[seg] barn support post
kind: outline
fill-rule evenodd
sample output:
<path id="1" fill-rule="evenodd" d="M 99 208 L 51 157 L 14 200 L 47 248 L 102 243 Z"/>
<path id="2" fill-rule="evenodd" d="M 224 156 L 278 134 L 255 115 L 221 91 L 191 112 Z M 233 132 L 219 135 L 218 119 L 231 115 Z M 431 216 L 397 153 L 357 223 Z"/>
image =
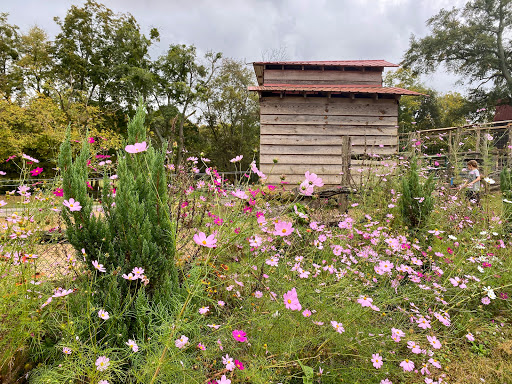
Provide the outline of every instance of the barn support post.
<path id="1" fill-rule="evenodd" d="M 475 152 L 480 152 L 481 133 L 481 130 L 478 128 L 476 129 L 475 146 Z"/>
<path id="2" fill-rule="evenodd" d="M 342 160 L 342 168 L 341 187 L 348 188 L 350 185 L 350 177 L 351 149 L 351 141 L 350 137 L 345 135 L 346 136 L 342 136 L 341 156 Z M 348 194 L 344 193 L 339 195 L 338 202 L 341 212 L 346 212 L 348 209 Z"/>

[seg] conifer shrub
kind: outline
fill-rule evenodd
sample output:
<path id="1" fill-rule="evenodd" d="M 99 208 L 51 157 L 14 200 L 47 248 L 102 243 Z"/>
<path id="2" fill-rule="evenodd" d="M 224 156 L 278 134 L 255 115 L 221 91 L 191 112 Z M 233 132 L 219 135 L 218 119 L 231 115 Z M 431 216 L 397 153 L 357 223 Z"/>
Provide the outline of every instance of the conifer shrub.
<path id="1" fill-rule="evenodd" d="M 500 174 L 500 188 L 502 193 L 503 199 L 503 215 L 506 222 L 506 226 L 508 230 L 512 229 L 512 175 L 509 168 L 504 168 Z"/>
<path id="2" fill-rule="evenodd" d="M 62 209 L 69 241 L 78 252 L 83 253 L 87 268 L 94 274 L 102 273 L 93 265 L 93 261 L 103 265 L 108 271 L 117 270 L 117 276 L 121 292 L 126 292 L 128 286 L 137 286 L 121 275 L 128 275 L 135 267 L 143 268 L 147 281 L 146 292 L 151 296 L 155 293 L 173 292 L 177 285 L 177 274 L 174 261 L 175 243 L 175 231 L 170 212 L 167 193 L 168 181 L 164 165 L 166 153 L 165 145 L 160 151 L 148 144 L 147 149 L 138 153 L 128 153 L 123 149 L 117 152 L 118 161 L 116 174 L 104 173 L 101 206 L 98 210 L 93 206 L 93 200 L 89 197 L 86 184 L 88 176 L 89 144 L 85 141 L 78 156 L 73 161 L 69 133 L 61 146 L 59 164 L 62 173 L 64 198 L 77 200 L 83 207 L 78 211 Z M 128 125 L 128 136 L 126 144 L 131 145 L 147 141 L 144 125 L 145 113 L 142 103 Z"/>
<path id="3" fill-rule="evenodd" d="M 418 171 L 418 159 L 412 158 L 410 162 L 410 166 L 401 179 L 401 188 L 400 209 L 403 222 L 411 232 L 416 232 L 420 230 L 425 226 L 432 211 L 434 202 L 432 194 L 435 187 L 435 182 L 432 174 L 422 182 L 420 179 L 420 175 Z"/>

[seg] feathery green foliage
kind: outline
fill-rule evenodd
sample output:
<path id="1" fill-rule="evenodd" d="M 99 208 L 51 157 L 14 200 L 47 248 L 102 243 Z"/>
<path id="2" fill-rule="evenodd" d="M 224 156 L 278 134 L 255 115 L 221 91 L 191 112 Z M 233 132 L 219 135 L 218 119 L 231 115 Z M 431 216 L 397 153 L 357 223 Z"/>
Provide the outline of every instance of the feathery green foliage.
<path id="1" fill-rule="evenodd" d="M 88 195 L 86 185 L 88 174 L 87 160 L 89 156 L 89 144 L 85 142 L 78 157 L 73 162 L 68 132 L 67 140 L 62 144 L 59 160 L 62 171 L 64 195 L 66 199 L 73 198 L 81 203 L 83 207 L 81 211 L 75 212 L 63 211 L 68 238 L 77 251 L 83 251 L 89 269 L 94 273 L 99 273 L 91 263 L 96 260 L 109 269 L 119 269 L 119 287 L 125 292 L 129 282 L 120 276 L 129 273 L 134 267 L 141 267 L 149 281 L 146 291 L 152 296 L 157 289 L 173 290 L 176 286 L 177 276 L 174 264 L 175 241 L 167 194 L 167 178 L 164 166 L 166 147 L 159 150 L 149 146 L 146 152 L 131 154 L 122 151 L 118 152 L 118 178 L 113 181 L 105 174 L 102 197 L 102 212 L 93 211 L 92 201 Z M 142 103 L 128 126 L 128 144 L 145 141 L 146 135 L 144 124 L 145 112 Z"/>
<path id="2" fill-rule="evenodd" d="M 401 190 L 402 196 L 400 200 L 400 210 L 404 224 L 413 232 L 417 231 L 424 227 L 433 209 L 433 200 L 432 193 L 435 187 L 435 182 L 431 174 L 424 182 L 420 182 L 420 176 L 418 170 L 418 159 L 412 158 L 410 162 L 410 168 L 401 180 Z"/>

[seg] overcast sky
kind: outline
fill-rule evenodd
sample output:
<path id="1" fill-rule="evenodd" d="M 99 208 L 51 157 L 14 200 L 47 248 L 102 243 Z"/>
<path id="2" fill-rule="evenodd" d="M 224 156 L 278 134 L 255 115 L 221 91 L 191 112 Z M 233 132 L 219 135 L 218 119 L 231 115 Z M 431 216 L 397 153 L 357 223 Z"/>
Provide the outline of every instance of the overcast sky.
<path id="1" fill-rule="evenodd" d="M 160 31 L 161 39 L 151 50 L 153 58 L 164 53 L 169 45 L 179 43 L 195 45 L 200 52 L 212 51 L 221 52 L 227 57 L 242 59 L 249 62 L 262 60 L 266 52 L 280 49 L 285 50 L 287 60 L 326 60 L 383 59 L 396 63 L 400 62 L 408 46 L 411 34 L 422 37 L 429 33 L 425 23 L 428 18 L 434 15 L 441 9 L 463 4 L 465 0 L 106 0 L 99 1 L 117 13 L 132 13 L 146 34 L 154 26 Z M 9 22 L 18 25 L 23 33 L 35 24 L 45 29 L 51 38 L 60 31 L 53 20 L 55 16 L 63 18 L 71 5 L 82 5 L 84 0 L 0 0 L 0 11 L 9 13 Z M 443 92 L 453 90 L 464 91 L 461 87 L 454 85 L 457 78 L 441 72 L 423 79 L 427 85 Z"/>

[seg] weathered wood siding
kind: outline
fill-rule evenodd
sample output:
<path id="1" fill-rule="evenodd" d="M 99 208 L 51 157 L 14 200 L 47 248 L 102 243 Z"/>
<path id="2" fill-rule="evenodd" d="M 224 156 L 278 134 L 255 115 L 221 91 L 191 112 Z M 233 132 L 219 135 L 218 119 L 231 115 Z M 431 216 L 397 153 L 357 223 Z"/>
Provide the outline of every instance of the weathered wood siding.
<path id="1" fill-rule="evenodd" d="M 270 175 L 268 183 L 280 183 L 280 175 L 286 175 L 286 181 L 293 184 L 304 180 L 305 171 L 314 172 L 324 179 L 325 185 L 341 183 L 342 136 L 350 135 L 353 154 L 374 154 L 389 155 L 397 152 L 398 138 L 397 126 L 398 112 L 398 105 L 395 99 L 348 98 L 306 97 L 286 96 L 282 98 L 278 97 L 261 97 L 260 102 L 261 132 L 260 137 L 260 167 L 263 172 Z M 357 166 L 357 162 L 352 165 Z"/>
<path id="2" fill-rule="evenodd" d="M 320 85 L 324 84 L 335 85 L 351 84 L 358 85 L 382 85 L 382 71 L 346 71 L 336 70 L 337 71 L 328 70 L 265 70 L 263 77 L 264 84 L 311 84 Z"/>

